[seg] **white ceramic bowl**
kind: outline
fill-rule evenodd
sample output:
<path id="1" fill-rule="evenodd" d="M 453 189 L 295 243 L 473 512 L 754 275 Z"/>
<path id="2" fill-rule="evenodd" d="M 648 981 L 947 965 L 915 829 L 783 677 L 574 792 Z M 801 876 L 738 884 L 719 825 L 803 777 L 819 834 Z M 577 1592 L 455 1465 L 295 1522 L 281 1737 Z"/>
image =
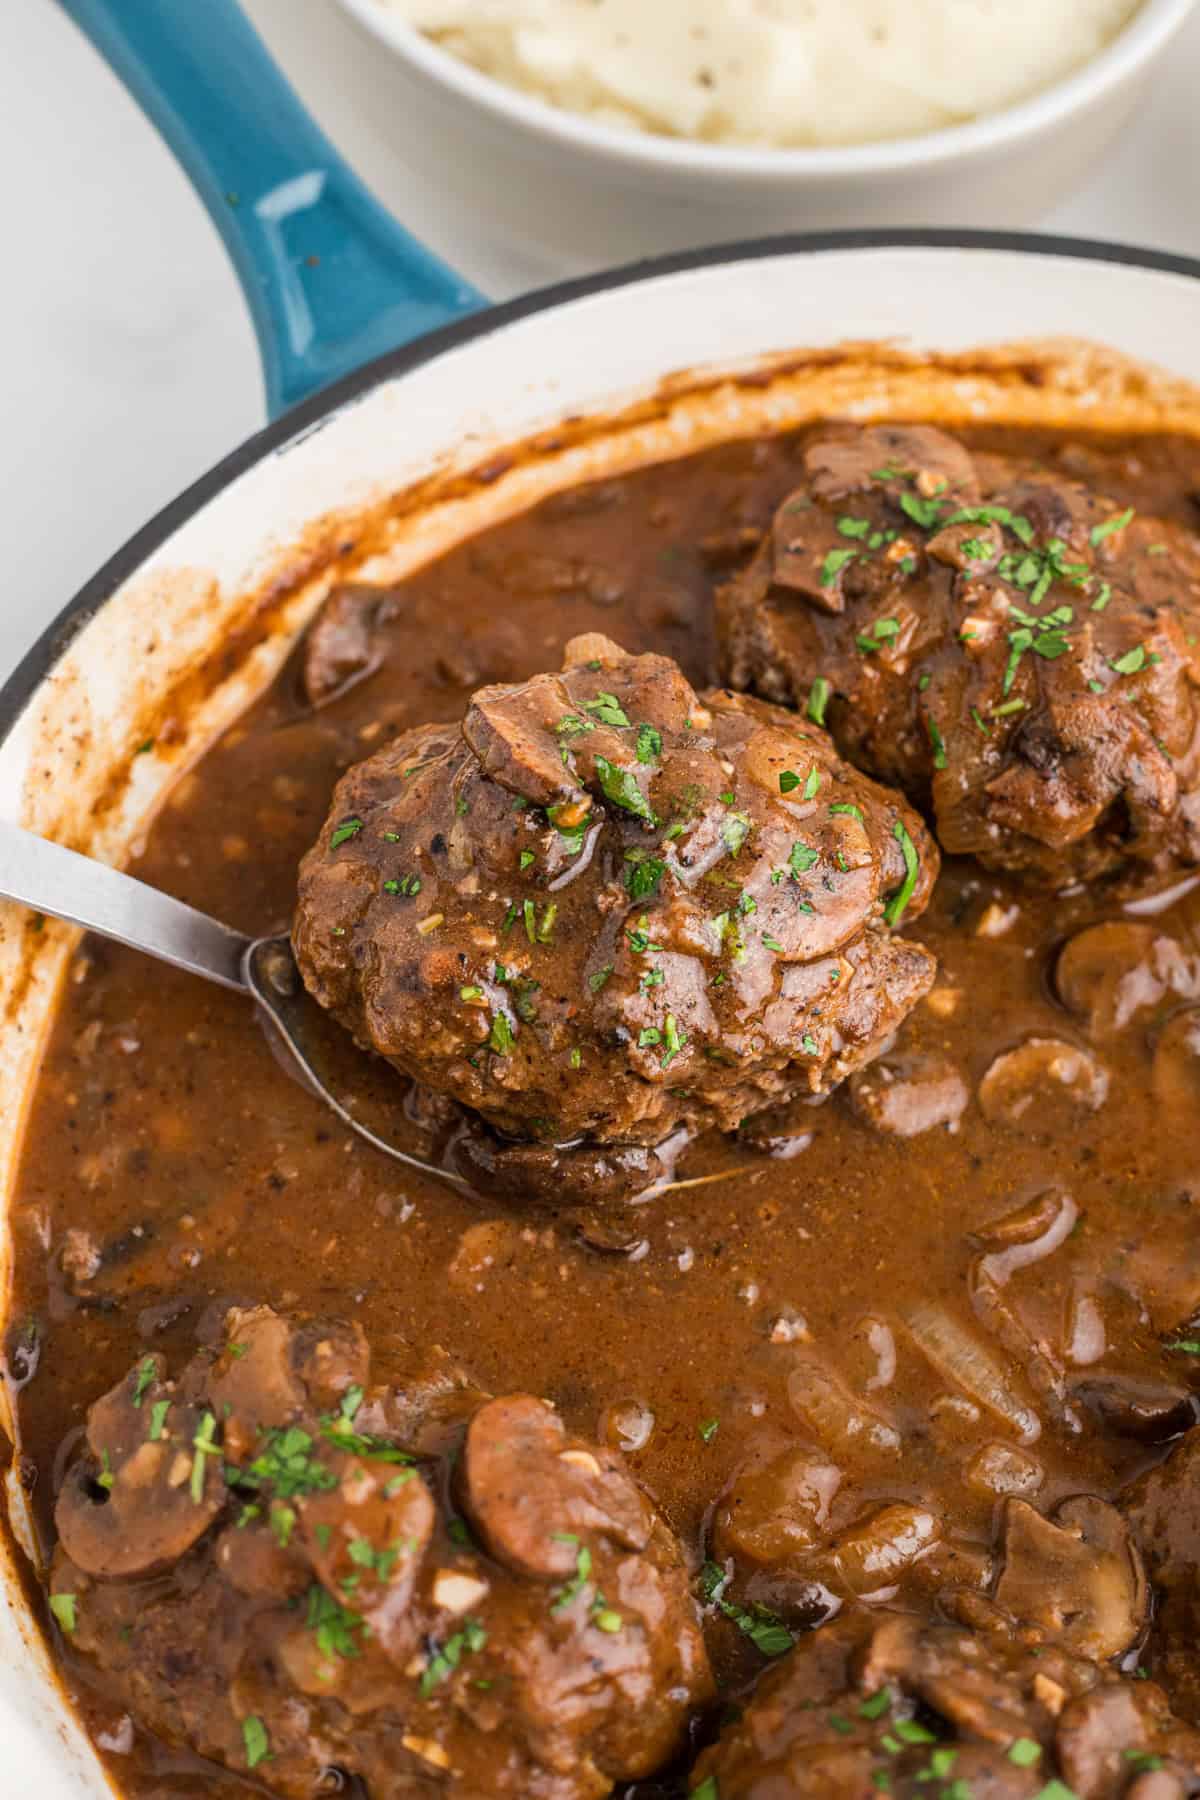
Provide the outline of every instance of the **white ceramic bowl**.
<path id="1" fill-rule="evenodd" d="M 870 241 L 801 240 L 704 254 L 600 277 L 479 314 L 375 363 L 263 430 L 148 525 L 84 588 L 0 692 L 0 816 L 116 863 L 126 859 L 171 783 L 272 677 L 335 578 L 399 576 L 472 531 L 560 487 L 834 411 L 859 417 L 925 416 L 1175 426 L 1200 436 L 1200 263 L 1049 239 L 953 239 L 932 235 Z M 111 1791 L 55 1682 L 6 1539 L 0 1533 L 0 1793 L 8 1800 L 111 1800 Z M 13 1176 L 42 1045 L 74 936 L 53 921 L 36 931 L 20 909 L 0 905 L 0 1272 L 6 1262 Z M 883 338 L 944 355 L 929 374 L 891 349 L 861 348 Z M 1045 343 L 1075 336 L 1081 317 L 1113 356 Z M 178 734 L 146 755 L 137 752 L 169 709 Z M 20 1530 L 21 1488 L 10 1472 L 5 1497 Z M 977 346 L 1023 344 L 993 365 Z M 344 545 L 369 544 L 373 562 L 350 564 Z M 501 451 L 536 438 L 538 447 L 504 465 Z M 93 1398 L 93 1376 L 79 1369 L 80 1400 Z M 490 477 L 473 484 L 461 475 L 487 464 Z M 0 1279 L 0 1332 L 9 1295 Z"/>
<path id="2" fill-rule="evenodd" d="M 898 225 L 1012 226 L 1040 218 L 1081 182 L 1148 92 L 1152 71 L 1196 0 L 1148 0 L 1109 47 L 1067 79 L 1018 105 L 962 126 L 899 140 L 843 148 L 770 150 L 708 145 L 602 126 L 487 77 L 424 37 L 379 0 L 339 0 L 345 10 L 392 53 L 403 100 L 388 121 L 398 147 L 427 182 L 474 207 L 488 228 L 558 271 L 786 230 Z"/>

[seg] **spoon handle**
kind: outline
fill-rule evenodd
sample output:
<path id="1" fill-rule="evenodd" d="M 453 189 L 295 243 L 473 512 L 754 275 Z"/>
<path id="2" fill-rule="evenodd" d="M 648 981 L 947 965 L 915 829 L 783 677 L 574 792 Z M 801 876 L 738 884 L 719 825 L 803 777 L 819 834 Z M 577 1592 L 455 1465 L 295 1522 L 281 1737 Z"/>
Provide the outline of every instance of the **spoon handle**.
<path id="1" fill-rule="evenodd" d="M 106 865 L 51 842 L 7 822 L 0 822 L 0 896 L 85 928 L 175 966 L 241 992 L 248 992 L 241 966 L 251 940 L 172 897 Z"/>

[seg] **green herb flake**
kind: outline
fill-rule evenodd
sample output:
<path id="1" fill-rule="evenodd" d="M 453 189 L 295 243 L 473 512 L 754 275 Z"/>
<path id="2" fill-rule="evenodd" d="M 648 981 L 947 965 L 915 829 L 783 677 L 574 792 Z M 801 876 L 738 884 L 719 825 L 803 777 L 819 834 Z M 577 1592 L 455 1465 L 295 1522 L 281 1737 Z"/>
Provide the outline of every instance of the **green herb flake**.
<path id="1" fill-rule="evenodd" d="M 1092 528 L 1089 534 L 1090 542 L 1093 546 L 1097 546 L 1111 536 L 1125 528 L 1135 516 L 1135 509 L 1131 506 L 1121 513 Z"/>
<path id="2" fill-rule="evenodd" d="M 1042 1746 L 1033 1739 L 1023 1737 L 1015 1740 L 1007 1751 L 1008 1759 L 1018 1767 L 1031 1767 L 1042 1758 Z"/>
<path id="3" fill-rule="evenodd" d="M 744 845 L 752 828 L 750 818 L 745 813 L 736 812 L 728 814 L 721 824 L 721 838 L 727 850 L 734 855 L 738 854 Z"/>
<path id="4" fill-rule="evenodd" d="M 135 1407 L 141 1407 L 147 1391 L 155 1379 L 157 1366 L 154 1356 L 146 1356 L 138 1366 L 133 1384 L 132 1399 Z"/>
<path id="5" fill-rule="evenodd" d="M 785 795 L 794 791 L 800 784 L 800 778 L 793 770 L 783 770 L 778 777 L 780 792 Z"/>
<path id="6" fill-rule="evenodd" d="M 148 1441 L 160 1441 L 164 1435 L 165 1421 L 171 1405 L 170 1400 L 162 1400 L 152 1404 L 150 1416 L 150 1425 L 148 1433 Z"/>
<path id="7" fill-rule="evenodd" d="M 319 1653 L 329 1659 L 353 1660 L 361 1654 L 361 1647 L 356 1634 L 365 1632 L 365 1622 L 358 1614 L 342 1606 L 317 1582 L 308 1589 L 306 1608 L 306 1626 L 314 1635 Z"/>
<path id="8" fill-rule="evenodd" d="M 1139 644 L 1119 657 L 1111 660 L 1109 666 L 1119 675 L 1132 675 L 1143 669 L 1147 661 L 1147 653 L 1143 644 Z"/>
<path id="9" fill-rule="evenodd" d="M 498 1011 L 494 1014 L 488 1040 L 489 1046 L 497 1055 L 507 1055 L 513 1047 L 515 1039 L 511 1024 L 506 1014 L 502 1011 Z"/>
<path id="10" fill-rule="evenodd" d="M 632 900 L 643 900 L 656 895 L 662 876 L 666 871 L 666 864 L 658 858 L 637 854 L 634 858 L 630 858 L 625 873 L 625 886 Z"/>
<path id="11" fill-rule="evenodd" d="M 345 821 L 336 828 L 330 838 L 330 848 L 336 848 L 357 835 L 363 828 L 363 821 L 356 817 Z"/>
<path id="12" fill-rule="evenodd" d="M 636 741 L 636 753 L 637 761 L 642 764 L 651 764 L 660 757 L 662 750 L 662 737 L 657 728 L 645 723 L 639 726 Z"/>
<path id="13" fill-rule="evenodd" d="M 106 1491 L 111 1491 L 115 1483 L 115 1476 L 112 1471 L 109 1451 L 106 1447 L 101 1453 L 101 1472 L 96 1478 L 96 1484 Z"/>
<path id="14" fill-rule="evenodd" d="M 920 869 L 919 857 L 907 828 L 902 820 L 897 820 L 893 830 L 893 837 L 900 843 L 904 858 L 906 871 L 905 877 L 900 887 L 887 903 L 884 910 L 884 921 L 893 929 L 898 926 L 911 900 L 916 887 Z"/>
<path id="15" fill-rule="evenodd" d="M 720 1800 L 720 1793 L 717 1781 L 714 1776 L 709 1776 L 689 1794 L 688 1800 Z"/>
<path id="16" fill-rule="evenodd" d="M 819 1053 L 819 1047 L 815 1039 L 811 1034 L 805 1034 L 801 1040 L 801 1047 L 805 1054 L 816 1057 Z"/>
<path id="17" fill-rule="evenodd" d="M 893 1729 L 896 1736 L 905 1744 L 935 1744 L 937 1740 L 933 1733 L 915 1721 L 907 1720 L 894 1721 Z"/>
<path id="18" fill-rule="evenodd" d="M 601 690 L 592 700 L 583 703 L 583 710 L 594 715 L 601 724 L 618 728 L 627 728 L 632 724 L 615 695 Z"/>
<path id="19" fill-rule="evenodd" d="M 871 530 L 871 525 L 869 520 L 848 515 L 839 518 L 836 522 L 836 528 L 841 535 L 854 540 L 866 538 Z"/>
<path id="20" fill-rule="evenodd" d="M 190 1495 L 194 1503 L 199 1504 L 203 1502 L 206 1471 L 206 1457 L 219 1454 L 219 1447 L 213 1442 L 217 1419 L 210 1410 L 201 1418 L 193 1443 L 194 1452 L 190 1476 Z"/>
<path id="21" fill-rule="evenodd" d="M 835 549 L 828 552 L 823 561 L 819 578 L 819 585 L 823 588 L 829 588 L 835 585 L 838 576 L 856 557 L 859 553 L 851 549 Z"/>
<path id="22" fill-rule="evenodd" d="M 613 973 L 615 965 L 609 964 L 591 974 L 588 978 L 588 987 L 593 994 L 598 993 L 605 985 Z"/>
<path id="23" fill-rule="evenodd" d="M 931 745 L 933 752 L 933 762 L 936 770 L 944 770 L 947 766 L 947 753 L 944 739 L 937 722 L 930 717 L 926 722 Z"/>
<path id="24" fill-rule="evenodd" d="M 551 1604 L 550 1611 L 556 1614 L 568 1608 L 580 1594 L 590 1579 L 592 1568 L 592 1556 L 589 1548 L 585 1545 L 578 1548 L 574 1575 L 556 1594 Z M 572 1543 L 577 1542 L 574 1534 L 553 1534 L 556 1541 Z"/>
<path id="25" fill-rule="evenodd" d="M 789 854 L 788 865 L 793 876 L 798 877 L 812 868 L 819 860 L 819 851 L 798 840 L 793 843 Z"/>
<path id="26" fill-rule="evenodd" d="M 593 1614 L 592 1621 L 596 1628 L 609 1634 L 615 1635 L 622 1630 L 624 1621 L 620 1613 L 608 1608 L 602 1608 Z"/>
<path id="27" fill-rule="evenodd" d="M 665 1051 L 661 1061 L 662 1068 L 666 1069 L 688 1043 L 687 1035 L 679 1032 L 674 1015 L 668 1014 L 665 1021 L 663 1036 Z"/>
<path id="28" fill-rule="evenodd" d="M 595 761 L 596 772 L 604 795 L 610 802 L 637 817 L 651 823 L 655 822 L 654 815 L 632 772 L 626 769 L 619 768 L 604 757 L 596 756 Z"/>
<path id="29" fill-rule="evenodd" d="M 856 1729 L 853 1722 L 840 1713 L 830 1712 L 827 1716 L 827 1720 L 831 1728 L 839 1735 L 845 1736 L 852 1735 Z"/>
<path id="30" fill-rule="evenodd" d="M 878 1719 L 889 1709 L 892 1703 L 890 1690 L 886 1687 L 880 1689 L 872 1696 L 860 1704 L 858 1709 L 860 1716 L 872 1720 Z"/>
<path id="31" fill-rule="evenodd" d="M 826 678 L 819 676 L 814 679 L 810 689 L 806 710 L 808 719 L 820 727 L 825 727 L 827 707 L 832 694 L 831 684 Z"/>
<path id="32" fill-rule="evenodd" d="M 861 823 L 865 823 L 862 811 L 858 805 L 851 803 L 832 803 L 828 809 L 831 815 L 845 815 L 853 817 Z"/>
<path id="33" fill-rule="evenodd" d="M 520 852 L 520 868 L 523 872 L 536 861 L 536 854 L 532 851 L 527 849 Z"/>
<path id="34" fill-rule="evenodd" d="M 936 498 L 925 499 L 917 495 L 905 492 L 899 496 L 899 505 L 907 517 L 924 530 L 932 530 L 939 522 L 944 502 Z"/>
<path id="35" fill-rule="evenodd" d="M 1197 1356 L 1200 1356 L 1200 1339 L 1185 1339 L 1166 1341 L 1163 1348 L 1170 1350 Z"/>
<path id="36" fill-rule="evenodd" d="M 821 785 L 821 775 L 815 764 L 810 770 L 805 782 L 803 792 L 803 800 L 810 801 L 816 797 Z"/>
<path id="37" fill-rule="evenodd" d="M 77 1597 L 74 1593 L 60 1592 L 49 1596 L 49 1608 L 56 1622 L 65 1635 L 70 1636 L 75 1633 L 77 1626 Z"/>
<path id="38" fill-rule="evenodd" d="M 242 1720 L 242 1732 L 247 1768 L 252 1770 L 270 1756 L 269 1736 L 261 1719 L 253 1714 Z"/>
<path id="39" fill-rule="evenodd" d="M 701 1423 L 698 1429 L 698 1434 L 702 1442 L 707 1445 L 713 1441 L 719 1430 L 719 1420 L 714 1417 Z"/>

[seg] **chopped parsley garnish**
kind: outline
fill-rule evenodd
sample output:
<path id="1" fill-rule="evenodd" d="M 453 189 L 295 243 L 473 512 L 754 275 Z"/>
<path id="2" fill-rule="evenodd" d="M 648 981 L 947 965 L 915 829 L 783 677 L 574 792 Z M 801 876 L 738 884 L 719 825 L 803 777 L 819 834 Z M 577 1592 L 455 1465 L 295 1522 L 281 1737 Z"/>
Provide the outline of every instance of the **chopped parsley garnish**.
<path id="1" fill-rule="evenodd" d="M 930 717 L 927 721 L 927 727 L 933 754 L 934 767 L 939 770 L 944 770 L 947 766 L 947 753 L 944 739 L 937 722 Z"/>
<path id="2" fill-rule="evenodd" d="M 825 677 L 817 676 L 811 686 L 806 709 L 808 718 L 822 728 L 825 724 L 826 711 L 832 692 L 831 685 Z"/>
<path id="3" fill-rule="evenodd" d="M 848 538 L 857 540 L 867 537 L 871 530 L 871 525 L 869 520 L 849 515 L 838 518 L 836 522 L 836 527 L 839 533 Z"/>
<path id="4" fill-rule="evenodd" d="M 1019 1767 L 1031 1767 L 1042 1758 L 1042 1746 L 1033 1739 L 1023 1737 L 1015 1740 L 1008 1750 L 1008 1759 Z"/>
<path id="5" fill-rule="evenodd" d="M 648 724 L 641 724 L 638 729 L 636 744 L 636 755 L 639 763 L 650 764 L 657 760 L 662 750 L 662 737 L 658 729 Z"/>
<path id="6" fill-rule="evenodd" d="M 593 1611 L 591 1623 L 597 1628 L 607 1633 L 615 1635 L 621 1631 L 624 1622 L 622 1616 L 614 1610 L 604 1607 Z"/>
<path id="7" fill-rule="evenodd" d="M 859 553 L 851 549 L 835 549 L 828 552 L 823 561 L 819 578 L 820 587 L 827 588 L 833 586 L 842 570 L 855 559 Z"/>
<path id="8" fill-rule="evenodd" d="M 226 1477 L 232 1486 L 257 1489 L 270 1485 L 279 1498 L 286 1499 L 322 1491 L 329 1491 L 337 1486 L 337 1476 L 313 1456 L 315 1441 L 311 1434 L 297 1426 L 272 1429 L 265 1434 L 264 1449 L 246 1468 L 227 1468 Z"/>
<path id="9" fill-rule="evenodd" d="M 701 1572 L 700 1581 L 701 1592 L 706 1603 L 714 1605 L 748 1637 L 763 1656 L 774 1657 L 785 1654 L 793 1648 L 796 1640 L 792 1633 L 772 1611 L 758 1604 L 746 1609 L 723 1598 L 731 1577 L 716 1563 L 706 1561 Z"/>
<path id="10" fill-rule="evenodd" d="M 805 1034 L 802 1038 L 801 1043 L 801 1047 L 805 1054 L 816 1057 L 819 1053 L 819 1047 L 816 1041 L 811 1034 Z"/>
<path id="11" fill-rule="evenodd" d="M 999 523 L 1011 531 L 1023 545 L 1030 546 L 1034 543 L 1035 532 L 1031 523 L 1024 515 L 1015 514 L 1008 508 L 1000 505 L 959 508 L 941 522 L 947 526 L 962 523 L 980 524 Z"/>
<path id="12" fill-rule="evenodd" d="M 793 843 L 789 854 L 788 865 L 792 875 L 798 877 L 813 867 L 819 860 L 819 851 L 798 840 Z"/>
<path id="13" fill-rule="evenodd" d="M 913 1720 L 900 1720 L 894 1722 L 893 1729 L 896 1736 L 905 1744 L 935 1744 L 937 1740 L 934 1734 L 925 1727 Z"/>
<path id="14" fill-rule="evenodd" d="M 590 1578 L 592 1569 L 592 1556 L 588 1546 L 578 1546 L 576 1558 L 575 1573 L 555 1595 L 550 1607 L 551 1613 L 559 1613 L 569 1607 L 583 1590 Z M 578 1544 L 577 1537 L 568 1533 L 555 1533 L 555 1541 Z"/>
<path id="15" fill-rule="evenodd" d="M 618 767 L 603 757 L 597 756 L 595 760 L 596 771 L 604 796 L 615 805 L 637 817 L 653 823 L 654 815 L 632 772 Z"/>
<path id="16" fill-rule="evenodd" d="M 111 1468 L 110 1453 L 106 1447 L 101 1454 L 101 1472 L 96 1478 L 96 1484 L 101 1488 L 110 1492 L 115 1483 L 115 1476 Z"/>
<path id="17" fill-rule="evenodd" d="M 583 710 L 595 716 L 601 724 L 621 728 L 629 727 L 631 723 L 615 695 L 601 690 L 592 700 L 583 703 Z"/>
<path id="18" fill-rule="evenodd" d="M 780 954 L 784 954 L 784 946 L 774 937 L 763 934 L 762 939 L 764 946 L 776 953 Z"/>
<path id="19" fill-rule="evenodd" d="M 411 897 L 420 893 L 422 885 L 420 877 L 414 874 L 409 874 L 398 879 L 385 881 L 383 885 L 384 891 L 390 894 L 397 894 L 407 897 Z"/>
<path id="20" fill-rule="evenodd" d="M 665 862 L 657 858 L 635 853 L 627 859 L 628 865 L 625 872 L 625 887 L 633 900 L 643 900 L 655 895 L 666 868 Z"/>
<path id="21" fill-rule="evenodd" d="M 901 846 L 907 871 L 900 887 L 888 902 L 884 910 L 884 918 L 889 927 L 895 928 L 900 922 L 910 902 L 916 887 L 920 868 L 919 858 L 911 837 L 903 821 L 898 819 L 893 830 L 893 836 Z"/>
<path id="22" fill-rule="evenodd" d="M 719 1420 L 714 1417 L 703 1422 L 698 1429 L 698 1433 L 703 1443 L 708 1444 L 712 1442 L 719 1430 Z"/>
<path id="23" fill-rule="evenodd" d="M 666 1048 L 660 1064 L 665 1069 L 681 1052 L 688 1042 L 687 1035 L 679 1032 L 674 1015 L 668 1014 L 665 1021 L 663 1040 Z"/>
<path id="24" fill-rule="evenodd" d="M 662 1032 L 656 1027 L 647 1027 L 640 1031 L 638 1039 L 638 1048 L 644 1048 L 655 1046 L 662 1042 Z"/>
<path id="25" fill-rule="evenodd" d="M 462 1628 L 446 1641 L 431 1659 L 420 1680 L 420 1693 L 424 1699 L 458 1666 L 464 1654 L 477 1653 L 487 1645 L 488 1634 L 476 1619 L 466 1618 Z"/>
<path id="26" fill-rule="evenodd" d="M 327 1658 L 353 1659 L 361 1654 L 361 1646 L 354 1634 L 366 1631 L 365 1621 L 356 1613 L 340 1605 L 320 1584 L 315 1583 L 307 1590 L 306 1625 L 314 1634 L 319 1652 Z"/>
<path id="27" fill-rule="evenodd" d="M 805 782 L 803 790 L 803 799 L 810 802 L 819 791 L 821 784 L 821 775 L 815 764 L 810 770 Z"/>
<path id="28" fill-rule="evenodd" d="M 721 823 L 721 838 L 728 851 L 735 856 L 745 844 L 751 829 L 751 820 L 745 813 L 735 812 L 729 814 Z"/>
<path id="29" fill-rule="evenodd" d="M 170 1400 L 162 1400 L 152 1404 L 150 1416 L 150 1427 L 148 1433 L 148 1441 L 160 1441 L 164 1435 L 165 1420 L 171 1404 Z"/>
<path id="30" fill-rule="evenodd" d="M 207 1456 L 219 1454 L 219 1447 L 213 1442 L 216 1425 L 214 1413 L 206 1412 L 202 1417 L 193 1442 L 194 1451 L 190 1477 L 190 1494 L 194 1503 L 201 1504 L 204 1495 Z"/>
<path id="31" fill-rule="evenodd" d="M 870 654 L 883 648 L 884 644 L 898 637 L 901 629 L 899 621 L 893 618 L 885 618 L 877 621 L 864 633 L 855 637 L 858 649 L 865 654 Z"/>
<path id="32" fill-rule="evenodd" d="M 60 1629 L 67 1635 L 73 1635 L 77 1626 L 77 1596 L 73 1593 L 61 1592 L 53 1594 L 49 1597 L 49 1608 Z"/>
<path id="33" fill-rule="evenodd" d="M 488 1041 L 490 1048 L 499 1055 L 507 1055 L 513 1046 L 515 1039 L 511 1024 L 506 1014 L 500 1010 L 494 1014 Z"/>
<path id="34" fill-rule="evenodd" d="M 1109 537 L 1123 529 L 1133 520 L 1135 511 L 1134 507 L 1129 507 L 1123 512 L 1092 528 L 1089 534 L 1091 545 L 1097 546 Z"/>
<path id="35" fill-rule="evenodd" d="M 793 770 L 783 770 L 779 776 L 779 789 L 782 794 L 788 794 L 795 790 L 800 784 L 800 778 Z"/>
<path id="36" fill-rule="evenodd" d="M 851 803 L 834 803 L 829 806 L 830 815 L 847 815 L 855 818 L 861 823 L 865 823 L 863 813 L 858 805 Z"/>
<path id="37" fill-rule="evenodd" d="M 1191 1355 L 1200 1356 L 1200 1339 L 1185 1339 L 1167 1341 L 1164 1345 L 1164 1349 L 1177 1351 Z"/>
<path id="38" fill-rule="evenodd" d="M 1147 664 L 1147 653 L 1143 644 L 1138 644 L 1120 657 L 1110 660 L 1110 666 L 1118 675 L 1131 675 L 1138 672 Z"/>
<path id="39" fill-rule="evenodd" d="M 520 869 L 523 871 L 533 864 L 536 860 L 536 856 L 534 852 L 526 849 L 521 851 L 519 860 L 520 864 Z"/>
<path id="40" fill-rule="evenodd" d="M 614 965 L 609 964 L 596 971 L 588 977 L 588 984 L 590 991 L 594 994 L 599 992 L 607 982 L 613 973 Z"/>
<path id="41" fill-rule="evenodd" d="M 251 1714 L 242 1720 L 242 1732 L 247 1768 L 252 1770 L 269 1757 L 270 1753 L 269 1738 L 266 1728 L 260 1718 Z"/>
<path id="42" fill-rule="evenodd" d="M 136 1372 L 132 1393 L 133 1406 L 140 1408 L 146 1393 L 156 1376 L 156 1363 L 153 1356 L 147 1356 L 140 1363 Z"/>
<path id="43" fill-rule="evenodd" d="M 880 1689 L 866 1700 L 861 1703 L 858 1709 L 860 1716 L 873 1720 L 882 1716 L 889 1708 L 891 1704 L 891 1694 L 889 1689 L 885 1687 Z"/>
<path id="44" fill-rule="evenodd" d="M 465 1003 L 473 1003 L 484 999 L 484 990 L 476 985 L 467 985 L 460 987 L 460 999 Z"/>
<path id="45" fill-rule="evenodd" d="M 330 837 L 330 847 L 335 848 L 357 835 L 363 828 L 363 821 L 356 817 L 345 821 L 336 828 Z"/>
<path id="46" fill-rule="evenodd" d="M 577 714 L 569 713 L 562 716 L 556 723 L 555 730 L 558 735 L 564 737 L 581 735 L 594 731 L 596 727 L 594 722 Z"/>
<path id="47" fill-rule="evenodd" d="M 925 499 L 917 495 L 905 492 L 899 496 L 899 505 L 907 517 L 924 530 L 931 530 L 939 521 L 944 502 L 936 498 Z"/>
<path id="48" fill-rule="evenodd" d="M 384 1582 L 389 1579 L 400 1554 L 400 1545 L 378 1550 L 362 1537 L 354 1537 L 348 1543 L 347 1552 L 351 1561 L 358 1567 L 373 1572 Z"/>
<path id="49" fill-rule="evenodd" d="M 709 1776 L 701 1784 L 691 1791 L 688 1800 L 720 1800 L 720 1794 L 717 1779 L 713 1776 Z"/>

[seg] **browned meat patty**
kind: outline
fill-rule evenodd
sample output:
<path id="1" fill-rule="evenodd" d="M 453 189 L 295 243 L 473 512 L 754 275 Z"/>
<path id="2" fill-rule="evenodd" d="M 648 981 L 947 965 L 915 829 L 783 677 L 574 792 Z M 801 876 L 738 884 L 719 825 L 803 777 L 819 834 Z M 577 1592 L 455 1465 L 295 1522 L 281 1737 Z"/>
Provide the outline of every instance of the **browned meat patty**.
<path id="1" fill-rule="evenodd" d="M 806 447 L 804 484 L 784 502 L 752 564 L 721 595 L 719 625 L 727 680 L 828 722 L 838 748 L 856 765 L 897 786 L 930 811 L 943 849 L 1058 884 L 1130 868 L 1160 871 L 1200 863 L 1200 539 L 1177 525 L 1117 508 L 1100 493 L 1056 473 L 1012 472 L 1000 458 L 974 458 L 952 437 L 926 426 L 837 427 Z"/>
<path id="2" fill-rule="evenodd" d="M 223 1341 L 169 1379 L 161 1356 L 149 1356 L 89 1411 L 86 1447 L 60 1495 L 52 1606 L 76 1653 L 97 1664 L 138 1725 L 293 1800 L 363 1782 L 372 1795 L 512 1796 L 514 1800 L 598 1800 L 616 1784 L 650 1775 L 681 1751 L 689 1712 L 710 1699 L 710 1671 L 680 1549 L 615 1451 L 570 1437 L 548 1401 L 521 1395 L 489 1401 L 433 1358 L 391 1386 L 371 1387 L 368 1348 L 357 1325 L 291 1322 L 263 1306 L 228 1313 Z M 459 1428 L 448 1433 L 447 1395 L 455 1395 Z M 440 1451 L 426 1447 L 431 1417 Z"/>
<path id="3" fill-rule="evenodd" d="M 692 1776 L 692 1800 L 871 1800 L 881 1792 L 906 1800 L 932 1795 L 951 1800 L 1179 1800 L 1200 1791 L 1200 1735 L 1173 1717 L 1161 1688 L 1070 1653 L 1052 1643 L 1032 1643 L 1001 1619 L 979 1632 L 884 1612 L 853 1612 L 807 1637 L 759 1686 L 743 1714 L 701 1758 Z"/>
<path id="4" fill-rule="evenodd" d="M 897 797 L 845 765 L 824 732 L 762 702 L 718 691 L 700 698 L 668 658 L 630 655 L 595 635 L 569 644 L 564 672 L 477 693 L 461 729 L 433 727 L 406 734 L 344 776 L 321 836 L 302 864 L 293 943 L 309 989 L 360 1041 L 430 1088 L 472 1108 L 506 1137 L 530 1142 L 657 1145 L 678 1129 L 729 1128 L 780 1097 L 823 1093 L 874 1055 L 934 979 L 934 959 L 893 930 L 922 912 L 938 871 L 937 851 L 917 818 Z"/>

